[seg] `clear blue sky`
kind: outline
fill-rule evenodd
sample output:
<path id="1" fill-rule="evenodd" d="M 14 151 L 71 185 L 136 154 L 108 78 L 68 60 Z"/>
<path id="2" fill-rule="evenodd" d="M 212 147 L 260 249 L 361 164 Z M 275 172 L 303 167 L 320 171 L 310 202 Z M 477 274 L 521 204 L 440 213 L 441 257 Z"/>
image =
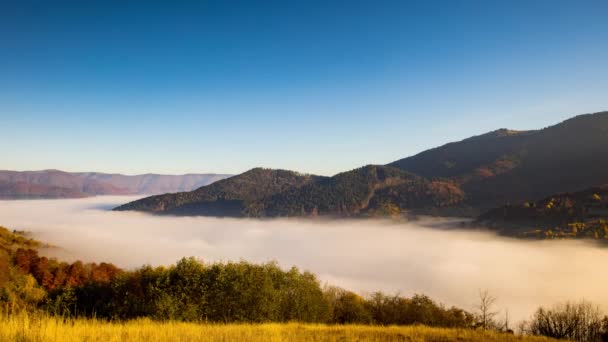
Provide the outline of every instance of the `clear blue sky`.
<path id="1" fill-rule="evenodd" d="M 503 127 L 518 129 L 542 128 L 576 114 L 608 110 L 608 1 L 317 1 L 195 1 L 138 1 L 2 1 L 0 14 L 0 169 L 35 169 L 56 168 L 71 171 L 102 171 L 128 173 L 240 172 L 256 166 L 283 168 L 328 175 L 370 163 L 386 163 L 440 144 Z"/>

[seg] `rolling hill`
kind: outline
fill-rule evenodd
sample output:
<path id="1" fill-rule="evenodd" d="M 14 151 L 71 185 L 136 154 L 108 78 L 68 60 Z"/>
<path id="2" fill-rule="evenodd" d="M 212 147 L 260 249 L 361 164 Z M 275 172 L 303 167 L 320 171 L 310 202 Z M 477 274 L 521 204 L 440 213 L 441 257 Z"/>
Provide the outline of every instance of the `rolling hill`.
<path id="1" fill-rule="evenodd" d="M 328 177 L 300 175 L 291 171 L 255 169 L 195 191 L 147 198 L 118 207 L 117 210 L 133 210 L 182 215 L 202 215 L 264 217 L 334 215 L 341 216 L 363 216 L 396 215 L 408 210 L 444 215 L 466 214 L 475 215 L 497 206 L 529 200 L 537 200 L 554 193 L 570 192 L 608 183 L 608 158 L 604 158 L 608 149 L 608 111 L 578 116 L 553 126 L 538 130 L 520 131 L 501 129 L 425 151 L 413 156 L 396 161 L 385 166 L 371 165 Z M 277 180 L 288 174 L 294 179 L 283 182 Z M 224 186 L 229 188 L 230 192 L 221 192 Z"/>

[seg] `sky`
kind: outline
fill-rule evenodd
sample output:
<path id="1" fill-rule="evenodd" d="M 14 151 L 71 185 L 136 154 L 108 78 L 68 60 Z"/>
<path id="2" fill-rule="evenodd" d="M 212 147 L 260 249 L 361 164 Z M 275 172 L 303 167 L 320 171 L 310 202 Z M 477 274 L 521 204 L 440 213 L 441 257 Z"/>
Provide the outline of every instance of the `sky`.
<path id="1" fill-rule="evenodd" d="M 129 173 L 240 172 L 259 166 L 330 175 L 364 165 L 387 163 L 439 145 L 500 128 L 531 129 L 546 127 L 578 114 L 608 110 L 608 1 L 596 1 L 191 1 L 164 2 L 158 1 L 0 1 L 0 169 L 24 170 L 51 169 Z"/>

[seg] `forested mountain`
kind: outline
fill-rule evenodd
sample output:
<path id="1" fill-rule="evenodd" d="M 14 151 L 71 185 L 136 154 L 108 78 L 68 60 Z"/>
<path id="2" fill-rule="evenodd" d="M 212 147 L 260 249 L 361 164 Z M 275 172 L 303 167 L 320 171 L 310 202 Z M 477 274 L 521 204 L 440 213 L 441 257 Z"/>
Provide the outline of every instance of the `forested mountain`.
<path id="1" fill-rule="evenodd" d="M 262 199 L 284 191 L 296 189 L 322 178 L 317 176 L 300 174 L 292 171 L 256 168 L 239 175 L 231 177 L 193 191 L 153 196 L 118 207 L 116 210 L 136 210 L 160 213 L 192 215 L 242 216 L 249 212 L 255 212 L 259 207 Z"/>
<path id="2" fill-rule="evenodd" d="M 103 195 L 154 194 L 168 192 L 188 191 L 227 177 L 227 175 L 211 174 L 163 175 L 150 174 L 130 176 L 115 174 L 93 173 L 72 173 L 55 170 L 45 170 L 41 171 L 0 171 L 0 198 L 4 199 L 37 198 L 74 198 Z"/>
<path id="3" fill-rule="evenodd" d="M 478 213 L 496 206 L 527 200 L 536 200 L 553 193 L 573 191 L 608 183 L 608 159 L 608 112 L 577 116 L 554 126 L 532 131 L 518 131 L 502 129 L 425 151 L 417 155 L 396 161 L 386 166 L 367 166 L 330 177 L 304 176 L 287 171 L 255 169 L 221 182 L 189 192 L 152 197 L 121 206 L 117 210 L 136 210 L 175 214 L 261 217 L 327 215 L 351 216 L 356 215 L 393 215 L 412 208 L 440 214 L 460 212 Z M 291 175 L 289 181 L 278 175 Z M 285 181 L 276 184 L 278 178 Z"/>
<path id="4" fill-rule="evenodd" d="M 608 185 L 591 188 L 582 191 L 556 194 L 537 201 L 528 201 L 492 209 L 480 216 L 476 223 L 491 227 L 503 234 L 512 236 L 550 239 L 561 238 L 587 238 L 608 241 Z"/>
<path id="5" fill-rule="evenodd" d="M 405 210 L 420 209 L 428 212 L 454 214 L 454 209 L 463 210 L 472 208 L 473 213 L 504 204 L 526 200 L 536 200 L 553 193 L 578 190 L 608 182 L 608 158 L 604 158 L 608 150 L 608 112 L 576 116 L 557 125 L 534 131 L 517 131 L 502 129 L 425 151 L 414 156 L 396 161 L 386 166 L 367 166 L 331 177 L 303 176 L 285 171 L 255 169 L 208 187 L 203 187 L 191 192 L 153 197 L 121 206 L 117 210 L 136 210 L 175 214 L 261 217 L 265 216 L 352 215 L 389 215 L 398 214 Z M 262 174 L 269 175 L 289 174 L 300 181 L 282 181 L 281 186 L 269 187 L 268 181 L 274 177 L 251 177 Z M 229 191 L 220 190 L 229 185 Z"/>
<path id="6" fill-rule="evenodd" d="M 459 204 L 464 198 L 462 192 L 448 181 L 426 179 L 398 169 L 385 166 L 369 165 L 364 167 L 347 172 L 328 178 L 320 178 L 316 181 L 299 188 L 281 192 L 262 200 L 263 216 L 338 215 L 343 216 L 362 215 L 387 215 L 400 214 L 403 208 L 444 207 Z"/>
<path id="7" fill-rule="evenodd" d="M 154 196 L 120 206 L 115 210 L 138 210 L 165 214 L 262 217 L 334 215 L 347 216 L 364 214 L 375 215 L 399 214 L 402 208 L 441 207 L 459 204 L 463 199 L 463 193 L 448 181 L 426 179 L 391 167 L 370 165 L 331 177 L 304 175 L 285 170 L 253 169 L 240 175 L 229 178 L 191 192 Z"/>
<path id="8" fill-rule="evenodd" d="M 445 177 L 456 183 L 466 195 L 466 204 L 478 208 L 489 208 L 513 202 L 539 199 L 554 193 L 577 191 L 590 187 L 608 183 L 608 116 L 608 111 L 593 114 L 581 115 L 556 125 L 535 131 L 515 131 L 503 129 L 425 151 L 417 155 L 388 164 L 425 177 Z"/>

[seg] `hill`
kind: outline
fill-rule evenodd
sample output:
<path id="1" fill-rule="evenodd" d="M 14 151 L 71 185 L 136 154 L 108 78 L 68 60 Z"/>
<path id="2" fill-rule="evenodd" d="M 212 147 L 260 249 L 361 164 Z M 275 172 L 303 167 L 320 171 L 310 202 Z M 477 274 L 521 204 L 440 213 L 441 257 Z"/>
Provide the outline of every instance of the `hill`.
<path id="1" fill-rule="evenodd" d="M 296 189 L 308 183 L 313 182 L 323 177 L 301 174 L 291 171 L 256 168 L 239 175 L 231 177 L 197 189 L 193 191 L 153 196 L 129 203 L 119 207 L 114 210 L 134 210 L 158 213 L 189 215 L 234 216 L 240 216 L 255 212 L 259 206 L 259 201 L 267 197 L 284 191 Z"/>
<path id="2" fill-rule="evenodd" d="M 116 195 L 149 194 L 184 191 L 191 190 L 226 177 L 228 175 L 210 174 L 163 175 L 152 174 L 129 176 L 117 174 L 92 173 L 72 173 L 56 170 L 45 170 L 41 171 L 0 171 L 0 199 L 64 198 L 76 198 L 100 195 Z"/>
<path id="3" fill-rule="evenodd" d="M 476 223 L 485 225 L 503 234 L 511 236 L 550 239 L 577 238 L 585 238 L 608 241 L 608 185 L 586 189 L 582 191 L 556 194 L 537 201 L 529 201 L 511 205 L 507 205 L 490 210 L 479 217 Z"/>
<path id="4" fill-rule="evenodd" d="M 494 207 L 526 200 L 536 200 L 553 193 L 576 191 L 601 184 L 608 184 L 608 158 L 601 158 L 608 149 L 608 112 L 577 116 L 554 126 L 532 131 L 518 131 L 502 129 L 438 147 L 384 166 L 370 165 L 330 177 L 306 176 L 283 170 L 264 170 L 266 176 L 260 175 L 261 169 L 255 169 L 222 182 L 190 192 L 146 198 L 117 208 L 117 210 L 134 210 L 183 215 L 207 215 L 265 217 L 330 215 L 345 216 L 374 216 L 397 215 L 408 210 L 444 215 L 477 214 Z M 279 174 L 290 175 L 293 179 L 280 182 L 280 186 L 268 187 Z M 227 185 L 230 191 L 222 192 Z"/>
<path id="5" fill-rule="evenodd" d="M 363 167 L 327 178 L 321 178 L 302 187 L 278 193 L 263 199 L 264 216 L 312 216 L 323 215 L 346 216 L 363 215 L 367 216 L 386 215 L 396 215 L 401 213 L 403 208 L 416 209 L 427 207 L 443 207 L 460 203 L 463 199 L 463 193 L 447 181 L 425 179 L 416 175 L 392 167 L 373 165 Z"/>
<path id="6" fill-rule="evenodd" d="M 341 216 L 388 214 L 399 214 L 402 208 L 415 208 L 429 206 L 439 207 L 457 204 L 463 200 L 463 194 L 448 181 L 428 180 L 392 167 L 370 165 L 331 177 L 304 175 L 289 171 L 256 168 L 244 173 L 189 192 L 148 197 L 119 207 L 114 210 L 133 210 L 176 215 L 193 215 L 267 217 L 334 215 Z"/>

